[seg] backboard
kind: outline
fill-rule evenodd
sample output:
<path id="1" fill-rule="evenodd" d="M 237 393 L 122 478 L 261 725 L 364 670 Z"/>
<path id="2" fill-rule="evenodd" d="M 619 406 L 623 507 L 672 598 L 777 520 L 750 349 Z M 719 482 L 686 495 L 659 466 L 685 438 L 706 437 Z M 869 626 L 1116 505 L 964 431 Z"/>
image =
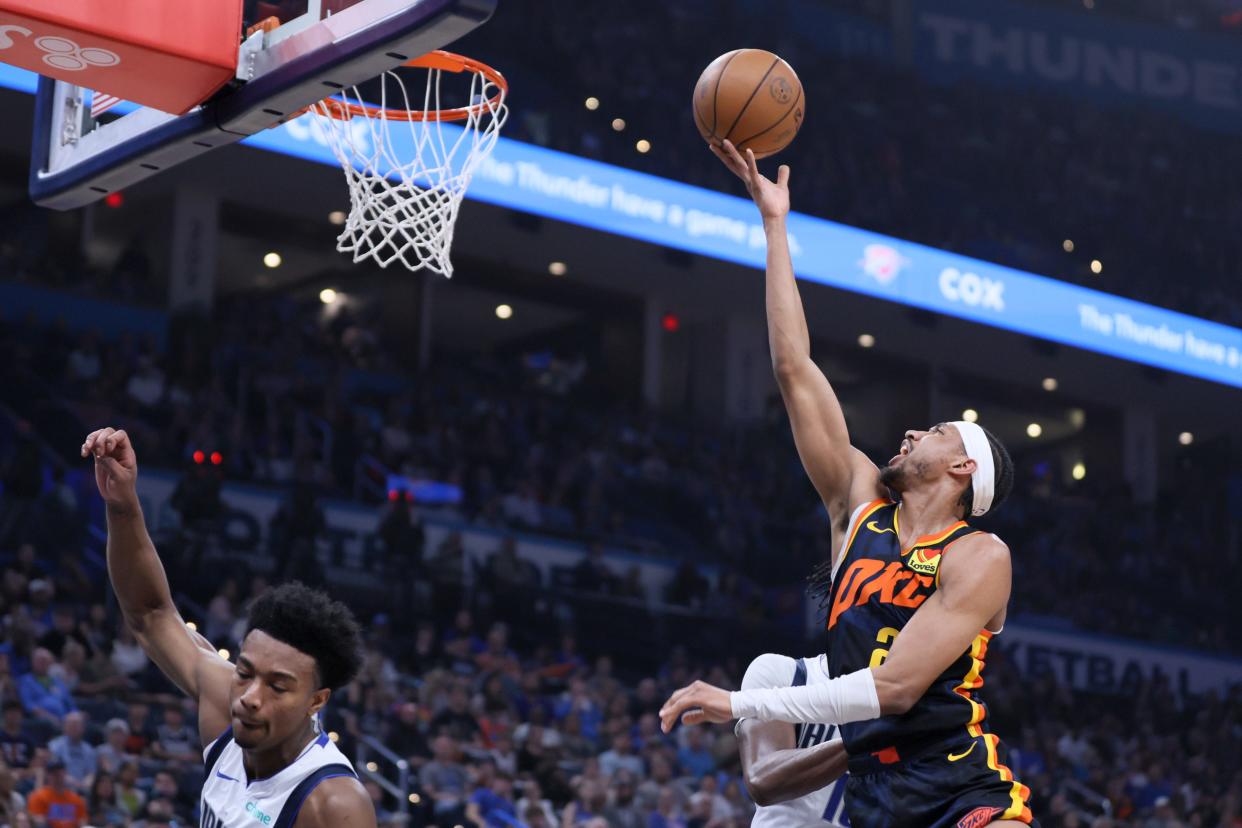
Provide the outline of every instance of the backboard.
<path id="1" fill-rule="evenodd" d="M 40 78 L 36 101 L 29 190 L 32 200 L 42 206 L 65 210 L 82 206 L 195 157 L 296 117 L 307 107 L 340 89 L 361 84 L 418 56 L 447 45 L 491 18 L 497 0 L 245 0 L 243 34 L 238 47 L 236 78 L 207 100 L 180 116 L 140 106 L 119 117 L 91 117 L 91 90 L 47 77 Z"/>

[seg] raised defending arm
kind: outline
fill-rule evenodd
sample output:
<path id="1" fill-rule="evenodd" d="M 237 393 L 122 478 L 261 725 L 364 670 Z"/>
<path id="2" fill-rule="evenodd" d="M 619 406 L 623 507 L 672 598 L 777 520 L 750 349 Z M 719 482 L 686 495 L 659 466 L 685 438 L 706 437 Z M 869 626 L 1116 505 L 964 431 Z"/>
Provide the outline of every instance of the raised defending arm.
<path id="1" fill-rule="evenodd" d="M 126 622 L 145 651 L 166 676 L 200 705 L 200 734 L 205 742 L 216 737 L 229 725 L 228 690 L 233 671 L 232 665 L 213 651 L 200 647 L 174 605 L 164 569 L 147 531 L 136 491 L 137 470 L 136 455 L 126 432 L 107 428 L 90 433 L 81 449 L 82 457 L 93 456 L 97 486 L 106 503 L 108 535 L 107 544 L 108 573 Z"/>

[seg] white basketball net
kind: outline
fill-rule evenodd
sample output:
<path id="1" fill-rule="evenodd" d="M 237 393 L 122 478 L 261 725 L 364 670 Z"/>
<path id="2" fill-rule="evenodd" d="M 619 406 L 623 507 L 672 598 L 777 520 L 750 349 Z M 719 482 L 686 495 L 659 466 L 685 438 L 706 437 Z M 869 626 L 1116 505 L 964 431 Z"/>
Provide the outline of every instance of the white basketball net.
<path id="1" fill-rule="evenodd" d="M 330 117 L 323 101 L 311 107 L 332 151 L 341 163 L 350 192 L 351 207 L 336 249 L 352 255 L 354 263 L 370 259 L 383 268 L 397 261 L 413 271 L 424 267 L 450 278 L 454 269 L 449 255 L 460 204 L 477 165 L 491 154 L 508 112 L 502 89 L 480 72 L 473 72 L 468 104 L 474 106 L 468 118 L 451 124 L 441 122 L 434 113 L 441 110 L 440 87 L 442 69 L 426 69 L 428 77 L 421 110 L 429 113 L 426 121 L 406 121 L 385 117 L 387 108 L 414 110 L 404 80 L 391 70 L 382 76 L 379 111 L 347 121 Z M 335 95 L 338 101 L 366 105 L 356 86 Z"/>

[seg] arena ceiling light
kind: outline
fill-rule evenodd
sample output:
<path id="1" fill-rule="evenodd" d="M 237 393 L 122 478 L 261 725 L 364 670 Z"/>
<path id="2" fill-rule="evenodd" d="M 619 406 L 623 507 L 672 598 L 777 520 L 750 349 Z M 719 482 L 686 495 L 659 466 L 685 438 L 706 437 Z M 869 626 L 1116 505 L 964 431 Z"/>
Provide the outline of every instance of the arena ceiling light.
<path id="1" fill-rule="evenodd" d="M 1056 391 L 1059 384 L 1057 379 L 1053 377 L 1046 377 L 1042 380 L 1041 384 L 1044 390 L 1050 392 Z"/>
<path id="2" fill-rule="evenodd" d="M 641 154 L 645 154 L 650 151 L 651 145 L 649 141 L 645 139 L 640 139 L 636 144 L 636 150 Z"/>
<path id="3" fill-rule="evenodd" d="M 335 226 L 340 226 L 344 224 L 347 218 L 346 213 L 340 210 L 333 210 L 328 215 L 328 219 L 329 223 Z"/>
<path id="4" fill-rule="evenodd" d="M 1071 253 L 1075 250 L 1075 245 L 1072 239 L 1065 239 L 1062 244 L 1063 250 L 1067 253 Z"/>
<path id="5" fill-rule="evenodd" d="M 1038 423 L 1030 423 L 1026 429 L 1027 436 L 1033 439 L 1040 437 L 1042 433 L 1042 426 Z"/>
<path id="6" fill-rule="evenodd" d="M 1086 475 L 1086 467 L 1084 463 L 1078 462 L 1073 467 L 1071 473 L 1074 480 L 1079 481 L 1083 480 Z"/>
<path id="7" fill-rule="evenodd" d="M 1192 444 L 1194 440 L 1194 434 L 1188 431 L 1185 431 L 1179 434 L 1178 441 L 1182 446 L 1188 446 Z"/>
<path id="8" fill-rule="evenodd" d="M 1092 272 L 1097 275 L 1101 273 L 1103 268 L 1102 262 L 1098 259 L 1093 259 L 1090 265 Z"/>
<path id="9" fill-rule="evenodd" d="M 339 298 L 339 294 L 333 288 L 325 288 L 319 292 L 319 298 L 322 304 L 328 305 L 333 304 Z"/>
<path id="10" fill-rule="evenodd" d="M 961 416 L 962 420 L 972 423 L 976 423 L 979 418 L 978 412 L 972 408 L 968 408 L 963 411 Z"/>
<path id="11" fill-rule="evenodd" d="M 512 307 L 507 304 L 501 304 L 495 307 L 495 314 L 499 319 L 504 320 L 510 319 L 513 315 L 514 312 Z"/>
<path id="12" fill-rule="evenodd" d="M 548 266 L 548 272 L 554 276 L 564 276 L 567 272 L 567 266 L 564 262 L 558 261 L 553 261 Z"/>
<path id="13" fill-rule="evenodd" d="M 280 266 L 283 260 L 280 254 L 274 251 L 264 254 L 263 261 L 264 265 L 269 268 L 276 268 Z"/>
<path id="14" fill-rule="evenodd" d="M 586 98 L 584 104 L 587 109 L 593 111 L 598 109 L 600 105 L 599 99 L 593 96 Z"/>
<path id="15" fill-rule="evenodd" d="M 870 348 L 874 346 L 876 342 L 875 337 L 868 333 L 859 334 L 858 341 L 859 346 L 865 348 Z"/>
<path id="16" fill-rule="evenodd" d="M 612 122 L 612 127 L 615 131 L 619 132 L 623 131 L 626 127 L 626 123 L 624 119 L 617 117 Z"/>

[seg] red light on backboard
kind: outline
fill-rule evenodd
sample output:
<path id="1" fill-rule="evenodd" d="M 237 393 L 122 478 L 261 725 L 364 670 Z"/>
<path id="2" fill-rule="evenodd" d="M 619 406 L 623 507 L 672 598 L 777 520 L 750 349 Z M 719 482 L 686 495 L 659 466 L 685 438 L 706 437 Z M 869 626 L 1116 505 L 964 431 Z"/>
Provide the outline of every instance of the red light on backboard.
<path id="1" fill-rule="evenodd" d="M 677 315 L 670 313 L 663 316 L 662 321 L 662 326 L 665 331 L 670 332 L 676 332 L 680 327 L 680 320 Z"/>
<path id="2" fill-rule="evenodd" d="M 205 453 L 201 450 L 197 450 L 193 452 L 192 458 L 196 464 L 202 464 L 205 460 Z"/>
<path id="3" fill-rule="evenodd" d="M 124 196 L 120 191 L 108 194 L 104 199 L 105 205 L 114 209 L 122 207 L 124 203 Z"/>

